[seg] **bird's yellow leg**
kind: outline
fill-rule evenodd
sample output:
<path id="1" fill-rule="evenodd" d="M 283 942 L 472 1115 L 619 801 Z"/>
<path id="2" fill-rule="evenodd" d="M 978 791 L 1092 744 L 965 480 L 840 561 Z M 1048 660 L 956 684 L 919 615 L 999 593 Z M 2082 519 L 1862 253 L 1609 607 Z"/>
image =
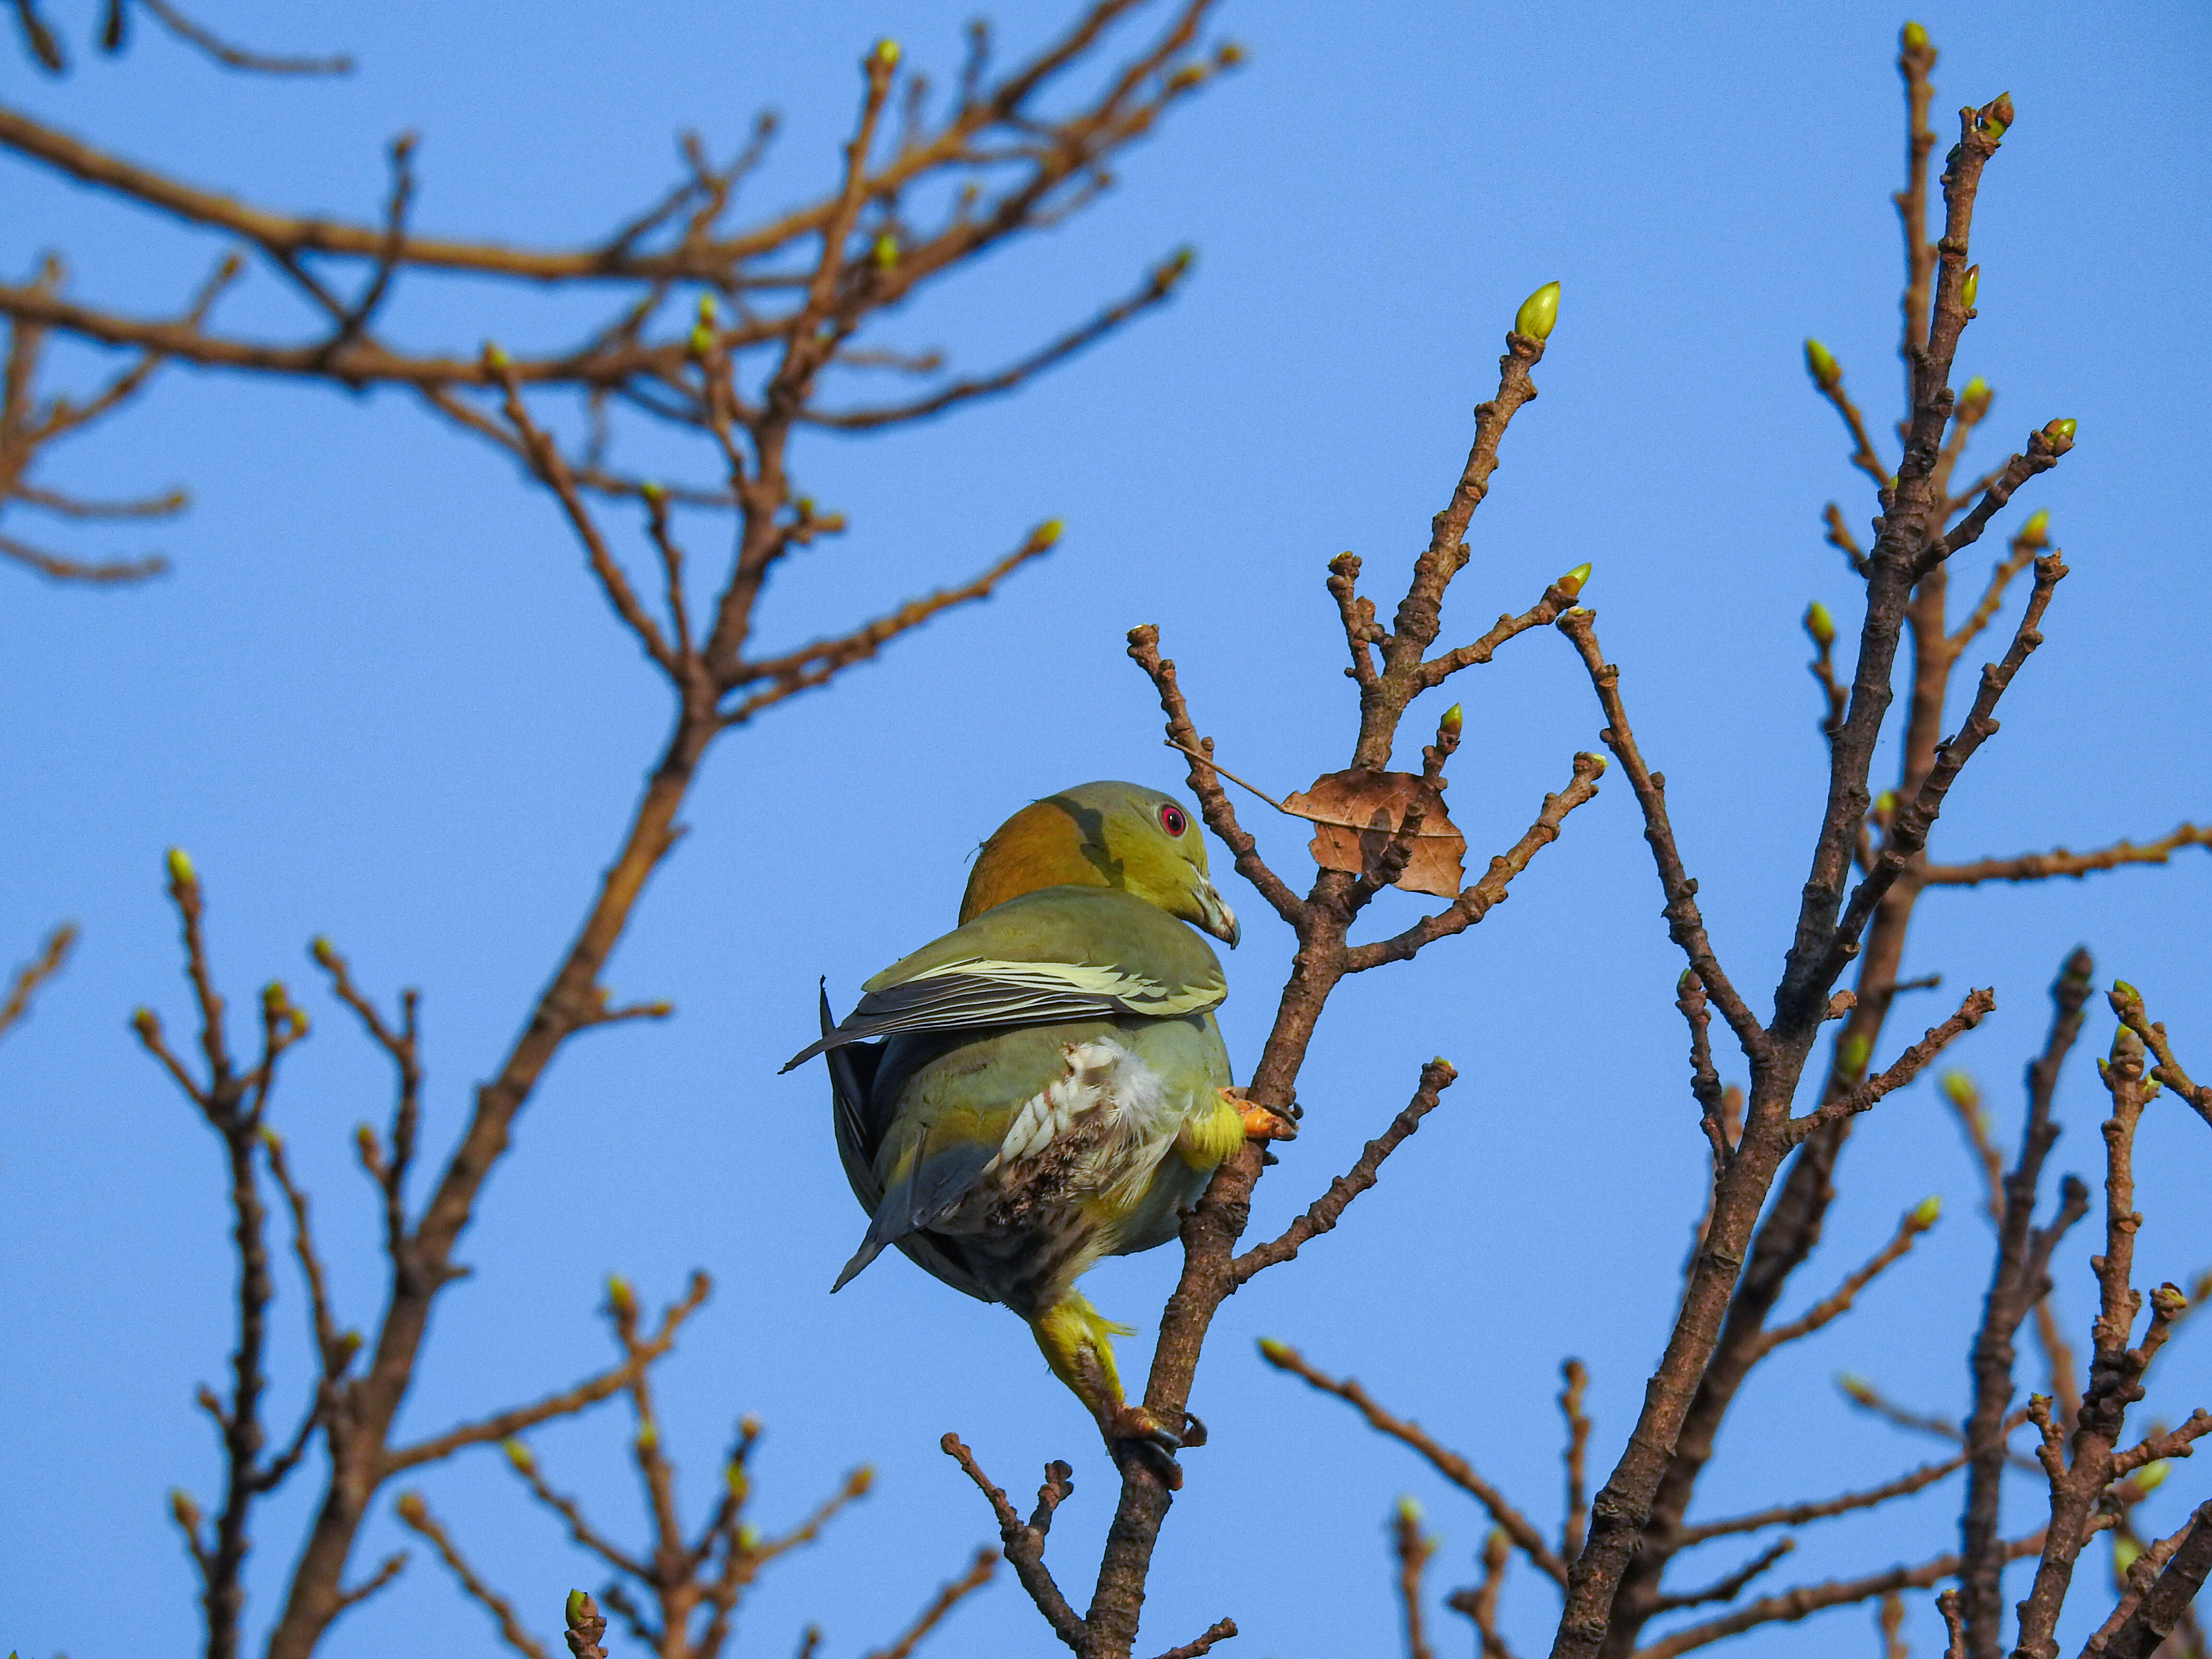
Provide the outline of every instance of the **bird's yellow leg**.
<path id="1" fill-rule="evenodd" d="M 1133 1334 L 1132 1328 L 1106 1320 L 1079 1293 L 1072 1290 L 1030 1323 L 1050 1369 L 1091 1412 L 1109 1441 L 1145 1441 L 1171 1455 L 1182 1443 L 1182 1437 L 1169 1431 L 1145 1407 L 1126 1403 L 1110 1346 L 1111 1337 Z"/>
<path id="2" fill-rule="evenodd" d="M 1270 1109 L 1251 1104 L 1240 1087 L 1218 1089 L 1214 1106 L 1188 1121 L 1178 1133 L 1175 1145 L 1176 1152 L 1191 1169 L 1206 1171 L 1218 1166 L 1246 1139 L 1288 1139 L 1295 1137 L 1296 1127 L 1286 1118 Z"/>

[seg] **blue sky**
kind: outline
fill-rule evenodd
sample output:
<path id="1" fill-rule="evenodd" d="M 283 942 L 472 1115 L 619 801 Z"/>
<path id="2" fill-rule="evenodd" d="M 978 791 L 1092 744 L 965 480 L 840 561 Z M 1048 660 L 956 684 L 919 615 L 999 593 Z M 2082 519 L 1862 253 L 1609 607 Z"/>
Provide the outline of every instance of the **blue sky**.
<path id="1" fill-rule="evenodd" d="M 1835 350 L 1881 429 L 1894 416 L 1898 13 L 1867 6 L 1231 5 L 1219 27 L 1252 54 L 1120 169 L 1097 209 L 896 320 L 888 337 L 989 365 L 1085 313 L 1175 246 L 1198 249 L 1186 291 L 1018 399 L 865 441 L 817 437 L 799 453 L 812 493 L 854 531 L 792 565 L 763 628 L 798 642 L 987 562 L 1041 518 L 1069 526 L 1055 554 L 975 609 L 778 712 L 717 753 L 610 981 L 625 997 L 670 997 L 680 1016 L 576 1043 L 550 1076 L 470 1237 L 475 1277 L 441 1304 L 409 1432 L 533 1395 L 600 1363 L 592 1308 L 618 1269 L 658 1301 L 697 1264 L 720 1287 L 662 1383 L 670 1438 L 703 1504 L 731 1419 L 769 1425 L 756 1471 L 763 1523 L 797 1516 L 854 1463 L 872 1463 L 876 1495 L 771 1576 L 747 1606 L 740 1651 L 781 1653 L 810 1620 L 841 1659 L 884 1639 L 992 1533 L 987 1511 L 935 1446 L 955 1428 L 1018 1491 L 1064 1455 L 1076 1465 L 1052 1558 L 1076 1584 L 1110 1514 L 1110 1471 L 1018 1322 L 892 1261 L 825 1293 L 863 1226 L 836 1167 L 819 1070 L 774 1070 L 808 1036 L 816 981 L 847 999 L 864 976 L 950 925 L 976 840 L 1028 799 L 1093 776 L 1177 787 L 1130 626 L 1156 621 L 1199 720 L 1240 773 L 1285 791 L 1341 764 L 1352 729 L 1325 562 L 1350 547 L 1390 592 L 1455 476 L 1521 298 L 1565 286 L 1550 349 L 1454 589 L 1447 637 L 1476 631 L 1591 561 L 1588 597 L 1726 960 L 1765 987 L 1785 945 L 1816 811 L 1820 757 L 1798 617 L 1815 597 L 1856 619 L 1855 580 L 1820 541 L 1820 510 L 1872 506 L 1798 364 L 1816 333 Z M 139 591 L 48 587 L 0 570 L 0 947 L 76 919 L 84 941 L 66 975 L 0 1052 L 0 1273 L 13 1342 L 0 1372 L 0 1637 L 26 1655 L 130 1656 L 191 1639 L 190 1577 L 162 1494 L 212 1491 L 216 1462 L 191 1390 L 216 1379 L 229 1267 L 211 1138 L 134 1047 L 128 1011 L 142 1001 L 182 1023 L 161 850 L 188 848 L 234 1002 L 282 975 L 318 1017 L 276 1117 L 315 1194 L 351 1322 L 378 1304 L 368 1194 L 350 1164 L 350 1126 L 384 1109 L 379 1061 L 317 985 L 306 941 L 326 933 L 386 995 L 420 984 L 434 1146 L 453 1131 L 580 913 L 665 724 L 657 684 L 592 591 L 550 504 L 399 398 L 176 373 L 48 481 L 112 492 L 188 484 L 186 518 L 74 539 L 85 553 L 159 545 L 175 574 Z M 1283 1338 L 1419 1417 L 1549 1526 L 1557 1523 L 1556 1365 L 1589 1364 L 1595 1463 L 1607 1468 L 1632 1419 L 1670 1311 L 1704 1164 L 1670 998 L 1678 962 L 1632 802 L 1616 772 L 1507 905 L 1452 944 L 1344 988 L 1300 1085 L 1307 1131 L 1261 1188 L 1255 1227 L 1302 1209 L 1444 1054 L 1460 1085 L 1346 1226 L 1224 1309 L 1194 1400 L 1214 1441 L 1192 1456 L 1147 1602 L 1153 1650 L 1233 1613 L 1252 1655 L 1385 1650 L 1395 1640 L 1382 1523 L 1401 1491 L 1431 1518 L 1439 1592 L 1469 1578 L 1485 1523 L 1400 1450 L 1261 1365 L 1252 1340 Z M 2158 835 L 2211 811 L 2204 398 L 2208 20 L 2200 8 L 1939 5 L 1938 131 L 1947 109 L 2009 88 L 2019 109 L 1976 220 L 1981 313 L 1959 359 L 1997 388 L 1987 453 L 2057 415 L 2080 447 L 2000 524 L 2047 505 L 2074 574 L 1937 835 L 1944 858 Z M 803 198 L 828 178 L 855 88 L 853 64 L 894 34 L 943 81 L 957 67 L 965 7 L 230 4 L 208 21 L 270 48 L 356 52 L 339 83 L 222 77 L 154 33 L 55 83 L 0 63 L 7 97 L 66 130 L 277 205 L 368 216 L 383 193 L 381 145 L 416 130 L 420 224 L 547 243 L 611 226 L 671 176 L 672 131 L 696 126 L 719 152 L 772 104 L 787 116 L 761 210 Z M 1884 1102 L 1854 1141 L 1828 1233 L 1789 1306 L 1811 1301 L 1931 1191 L 1951 1212 L 1859 1313 L 1766 1367 L 1723 1439 L 1698 1512 L 1713 1516 L 1878 1480 L 1926 1449 L 1856 1416 L 1828 1379 L 1855 1370 L 1928 1410 L 1956 1410 L 1986 1268 L 1973 1175 L 1930 1088 Z M 2212 860 L 1925 902 L 1907 973 L 1941 972 L 1943 995 L 1993 984 L 1999 1012 L 1958 1051 L 2008 1121 L 2065 951 L 2086 940 L 2212 1069 L 2212 1004 L 2201 957 Z M 1467 707 L 1451 803 L 1479 869 L 1601 723 L 1564 641 L 1521 641 L 1415 714 Z M 10 163 L 0 258 L 68 250 L 79 293 L 149 309 L 172 306 L 218 250 Z M 490 1451 L 422 1484 L 481 1565 L 549 1628 L 571 1583 L 593 1583 Z M 2146 1124 L 2142 1285 L 2212 1262 L 2199 1197 L 2212 1174 L 2204 1127 L 2166 1102 Z M 489 1650 L 489 1629 L 429 1561 L 350 1617 L 330 1653 Z M 1778 1583 L 1939 1553 L 1955 1537 L 1956 1492 L 1809 1529 Z M 445 282 L 403 293 L 408 337 L 553 338 L 562 319 Z M 1273 1007 L 1288 935 L 1231 886 L 1247 932 L 1222 1021 L 1241 1072 Z M 540 1454 L 633 1534 L 611 1415 L 544 1434 Z M 960 1613 L 939 1650 L 1042 1651 L 1049 1640 L 1009 1577 Z M 1175 1253 L 1109 1264 L 1086 1282 L 1109 1315 L 1142 1322 L 1157 1310 Z M 2058 1165 L 2093 1174 L 2101 1110 L 2086 1056 L 2062 1091 Z M 251 1574 L 258 1614 L 278 1591 L 311 1487 L 273 1505 Z M 1766 1633 L 1752 1654 L 1873 1642 L 1863 1609 Z M 2178 1419 L 2212 1335 L 2175 1345 L 2152 1409 Z M 1509 1630 L 1540 1650 L 1553 1602 L 1521 1571 Z M 1060 20 L 1036 3 L 1001 16 L 1009 55 Z M 2083 1237 L 2065 1256 L 2059 1300 L 2086 1332 Z M 2208 1491 L 2183 1465 L 2156 1507 L 2167 1528 Z M 294 325 L 272 289 L 230 314 L 271 331 Z M 1294 824 L 1260 826 L 1279 868 L 1300 869 Z"/>

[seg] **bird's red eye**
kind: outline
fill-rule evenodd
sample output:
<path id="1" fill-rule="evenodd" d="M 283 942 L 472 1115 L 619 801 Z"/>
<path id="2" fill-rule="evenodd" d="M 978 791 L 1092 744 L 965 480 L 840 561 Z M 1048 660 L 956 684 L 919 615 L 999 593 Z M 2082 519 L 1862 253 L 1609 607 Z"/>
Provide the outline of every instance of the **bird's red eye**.
<path id="1" fill-rule="evenodd" d="M 1158 816 L 1161 825 L 1170 836 L 1181 837 L 1185 832 L 1188 822 L 1182 808 L 1171 804 L 1160 806 Z"/>

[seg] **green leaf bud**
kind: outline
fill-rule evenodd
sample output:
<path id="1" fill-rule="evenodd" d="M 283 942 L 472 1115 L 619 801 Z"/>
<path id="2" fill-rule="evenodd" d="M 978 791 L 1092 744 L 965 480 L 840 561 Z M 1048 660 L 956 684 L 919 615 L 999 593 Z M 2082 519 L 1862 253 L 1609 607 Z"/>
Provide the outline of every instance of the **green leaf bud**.
<path id="1" fill-rule="evenodd" d="M 875 1474 L 872 1466 L 865 1464 L 858 1467 L 848 1479 L 848 1488 L 855 1497 L 865 1495 L 871 1490 L 874 1483 Z"/>
<path id="2" fill-rule="evenodd" d="M 1863 1377 L 1852 1373 L 1844 1372 L 1837 1374 L 1835 1380 L 1837 1386 L 1845 1395 L 1859 1404 L 1865 1405 L 1873 1403 L 1877 1397 L 1871 1385 Z"/>
<path id="3" fill-rule="evenodd" d="M 1855 1033 L 1845 1037 L 1837 1045 L 1837 1063 L 1845 1074 L 1856 1075 L 1863 1071 L 1870 1057 L 1871 1043 L 1866 1035 Z"/>
<path id="4" fill-rule="evenodd" d="M 1244 61 L 1247 54 L 1242 44 L 1233 41 L 1224 41 L 1217 48 L 1214 59 L 1216 66 L 1222 69 L 1233 68 Z"/>
<path id="5" fill-rule="evenodd" d="M 509 1437 L 501 1442 L 501 1449 L 511 1466 L 518 1471 L 526 1474 L 535 1469 L 534 1457 L 526 1446 L 518 1439 Z"/>
<path id="6" fill-rule="evenodd" d="M 1941 1195 L 1929 1195 L 1916 1206 L 1910 1213 L 1910 1218 L 1916 1229 L 1924 1230 L 1933 1225 L 1940 1217 L 1942 1207 Z"/>
<path id="7" fill-rule="evenodd" d="M 201 1512 L 191 1497 L 181 1488 L 172 1488 L 168 1495 L 168 1503 L 172 1515 L 178 1525 L 189 1534 L 197 1534 L 202 1517 Z"/>
<path id="8" fill-rule="evenodd" d="M 887 68 L 893 67 L 900 61 L 901 49 L 896 41 L 889 38 L 879 39 L 873 47 L 871 55 L 872 61 Z"/>
<path id="9" fill-rule="evenodd" d="M 1547 340 L 1556 322 L 1560 289 L 1559 282 L 1553 281 L 1540 287 L 1528 296 L 1517 310 L 1512 331 L 1527 337 L 1540 341 Z"/>
<path id="10" fill-rule="evenodd" d="M 427 1508 L 420 1493 L 410 1490 L 401 1494 L 396 1501 L 395 1508 L 401 1519 L 410 1525 L 420 1526 L 427 1520 Z"/>
<path id="11" fill-rule="evenodd" d="M 192 861 L 180 848 L 173 847 L 167 850 L 165 860 L 167 873 L 172 884 L 178 888 L 190 888 L 197 885 L 198 878 Z"/>
<path id="12" fill-rule="evenodd" d="M 1873 800 L 1871 810 L 1879 817 L 1886 818 L 1894 814 L 1898 803 L 1898 796 L 1894 791 L 1886 790 L 1878 793 Z"/>
<path id="13" fill-rule="evenodd" d="M 718 308 L 714 296 L 709 293 L 702 293 L 698 297 L 696 308 L 696 319 L 698 323 L 712 325 L 718 320 Z"/>
<path id="14" fill-rule="evenodd" d="M 1275 1339 L 1261 1337 L 1256 1344 L 1262 1357 L 1271 1364 L 1279 1366 L 1287 1364 L 1292 1352 L 1287 1345 Z"/>
<path id="15" fill-rule="evenodd" d="M 1401 1495 L 1396 1501 L 1395 1507 L 1395 1518 L 1400 1525 L 1408 1528 L 1418 1528 L 1423 1517 L 1423 1512 L 1419 1504 L 1409 1495 Z"/>
<path id="16" fill-rule="evenodd" d="M 1444 713 L 1438 721 L 1438 733 L 1454 738 L 1460 736 L 1463 726 L 1463 711 L 1461 704 L 1455 702 Z"/>
<path id="17" fill-rule="evenodd" d="M 1984 136 L 1999 141 L 2015 120 L 2015 111 L 2008 92 L 2000 94 L 1978 112 L 1978 126 Z"/>
<path id="18" fill-rule="evenodd" d="M 1978 295 L 1979 269 L 1978 264 L 1967 268 L 1961 283 L 1960 301 L 1963 307 L 1971 312 L 1974 309 Z"/>
<path id="19" fill-rule="evenodd" d="M 158 1036 L 161 1029 L 158 1017 L 149 1008 L 142 1006 L 134 1010 L 130 1021 L 131 1028 L 143 1041 L 150 1042 Z"/>
<path id="20" fill-rule="evenodd" d="M 580 1589 L 572 1589 L 567 1595 L 564 1608 L 565 1625 L 571 1630 L 575 1630 L 598 1616 L 595 1604 L 587 1593 Z"/>
<path id="21" fill-rule="evenodd" d="M 2146 1493 L 2154 1490 L 2164 1482 L 2170 1472 L 2169 1460 L 2160 1459 L 2145 1465 L 2135 1472 L 2131 1478 L 2134 1485 L 2141 1491 Z"/>
<path id="22" fill-rule="evenodd" d="M 652 1453 L 658 1446 L 658 1426 L 649 1419 L 640 1424 L 635 1437 L 634 1444 L 640 1454 Z"/>
<path id="23" fill-rule="evenodd" d="M 1591 574 L 1592 564 L 1586 562 L 1573 568 L 1559 579 L 1554 585 L 1570 599 L 1577 598 Z"/>
<path id="24" fill-rule="evenodd" d="M 1972 1110 L 1978 1106 L 1980 1099 L 1978 1089 L 1970 1075 L 1962 1070 L 1950 1069 L 1942 1075 L 1939 1085 L 1948 1100 L 1960 1109 Z"/>
<path id="25" fill-rule="evenodd" d="M 1902 46 L 1908 51 L 1917 51 L 1929 45 L 1929 36 L 1924 26 L 1916 21 L 1907 21 L 1903 27 L 1900 38 Z"/>
<path id="26" fill-rule="evenodd" d="M 1958 401 L 1960 409 L 1968 412 L 1971 417 L 1978 418 L 1985 410 L 1992 396 L 1991 389 L 1983 377 L 1978 375 L 1970 379 L 1960 390 Z"/>
<path id="27" fill-rule="evenodd" d="M 635 1315 L 636 1306 L 631 1287 L 621 1275 L 609 1274 L 606 1282 L 608 1306 L 617 1316 L 627 1317 Z"/>
<path id="28" fill-rule="evenodd" d="M 332 944 L 325 936 L 317 935 L 311 940 L 310 948 L 311 957 L 318 965 L 328 969 L 333 967 L 337 961 L 337 954 Z"/>
<path id="29" fill-rule="evenodd" d="M 896 236 L 889 231 L 878 235 L 872 246 L 871 252 L 872 261 L 878 270 L 889 271 L 896 267 L 898 259 L 899 244 Z"/>
<path id="30" fill-rule="evenodd" d="M 2129 981 L 2116 979 L 2113 983 L 2113 994 L 2124 1000 L 2130 1001 L 2140 1001 L 2140 994 Z"/>
<path id="31" fill-rule="evenodd" d="M 726 1486 L 732 1500 L 740 1504 L 744 1502 L 749 1493 L 749 1479 L 743 1464 L 733 1460 L 725 1467 L 724 1476 Z"/>
<path id="32" fill-rule="evenodd" d="M 2045 436 L 2056 441 L 2062 441 L 2069 444 L 2076 435 L 2077 422 L 2071 417 L 2054 420 L 2047 423 L 2043 429 Z"/>
<path id="33" fill-rule="evenodd" d="M 692 357 L 700 358 L 707 356 L 714 349 L 717 337 L 712 326 L 704 321 L 695 325 L 688 336 L 687 347 Z"/>
<path id="34" fill-rule="evenodd" d="M 1056 544 L 1063 533 L 1064 526 L 1063 521 L 1058 519 L 1051 519 L 1039 525 L 1032 533 L 1030 544 L 1040 549 L 1049 548 Z"/>
<path id="35" fill-rule="evenodd" d="M 2115 1533 L 2112 1539 L 2112 1551 L 2114 1568 L 2123 1577 L 2142 1553 L 2142 1545 L 2131 1538 Z"/>
<path id="36" fill-rule="evenodd" d="M 361 1349 L 363 1340 L 362 1333 L 356 1329 L 349 1329 L 341 1334 L 336 1340 L 336 1358 L 338 1365 L 342 1370 Z"/>
<path id="37" fill-rule="evenodd" d="M 760 1534 L 757 1528 L 750 1524 L 739 1526 L 736 1536 L 737 1547 L 741 1553 L 751 1553 L 757 1547 L 760 1540 Z"/>
<path id="38" fill-rule="evenodd" d="M 1808 371 L 1819 387 L 1825 391 L 1832 389 L 1840 382 L 1841 370 L 1837 360 L 1818 339 L 1808 337 L 1804 341 L 1804 356 Z"/>
<path id="39" fill-rule="evenodd" d="M 487 368 L 495 371 L 505 369 L 510 366 L 511 361 L 507 354 L 495 342 L 488 340 L 483 343 L 481 350 L 482 360 Z"/>
<path id="40" fill-rule="evenodd" d="M 640 496 L 649 504 L 657 504 L 665 501 L 667 494 L 665 487 L 655 481 L 641 481 L 639 487 Z"/>
<path id="41" fill-rule="evenodd" d="M 258 1138 L 264 1146 L 272 1157 L 281 1157 L 283 1151 L 283 1144 L 281 1135 L 271 1127 L 264 1124 L 259 1130 Z"/>
<path id="42" fill-rule="evenodd" d="M 1810 604 L 1803 619 L 1803 626 L 1816 645 L 1824 651 L 1832 645 L 1835 638 L 1835 630 L 1832 617 L 1825 605 L 1816 600 Z"/>
<path id="43" fill-rule="evenodd" d="M 2047 543 L 2047 529 L 2050 514 L 2047 508 L 2039 508 L 2023 523 L 2019 532 L 2019 538 L 2031 546 L 2041 546 Z"/>

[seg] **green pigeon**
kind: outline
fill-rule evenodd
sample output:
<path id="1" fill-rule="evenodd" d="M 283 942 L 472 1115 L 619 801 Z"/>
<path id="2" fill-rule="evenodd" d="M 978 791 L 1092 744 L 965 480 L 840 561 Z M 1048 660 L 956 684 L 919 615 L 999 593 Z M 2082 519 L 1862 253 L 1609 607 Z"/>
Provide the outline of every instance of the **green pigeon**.
<path id="1" fill-rule="evenodd" d="M 1109 1441 L 1143 1440 L 1171 1454 L 1182 1435 L 1124 1400 L 1109 1340 L 1129 1329 L 1105 1320 L 1074 1287 L 1100 1257 L 1149 1249 L 1172 1238 L 1214 1170 L 1245 1138 L 1288 1138 L 1291 1125 L 1240 1097 L 1213 1012 L 1227 994 L 1219 961 L 1194 927 L 1235 945 L 1239 924 L 1208 878 L 1205 847 L 1189 813 L 1170 796 L 1132 783 L 1100 781 L 1066 790 L 1025 806 L 982 844 L 967 886 L 957 927 L 866 981 L 859 1006 L 834 1027 L 824 994 L 821 1037 L 783 1068 L 827 1055 L 840 1161 L 871 1223 L 833 1289 L 841 1288 L 890 1244 L 955 1289 L 1009 1307 L 1029 1324 L 1049 1365 L 1094 1415 Z"/>

